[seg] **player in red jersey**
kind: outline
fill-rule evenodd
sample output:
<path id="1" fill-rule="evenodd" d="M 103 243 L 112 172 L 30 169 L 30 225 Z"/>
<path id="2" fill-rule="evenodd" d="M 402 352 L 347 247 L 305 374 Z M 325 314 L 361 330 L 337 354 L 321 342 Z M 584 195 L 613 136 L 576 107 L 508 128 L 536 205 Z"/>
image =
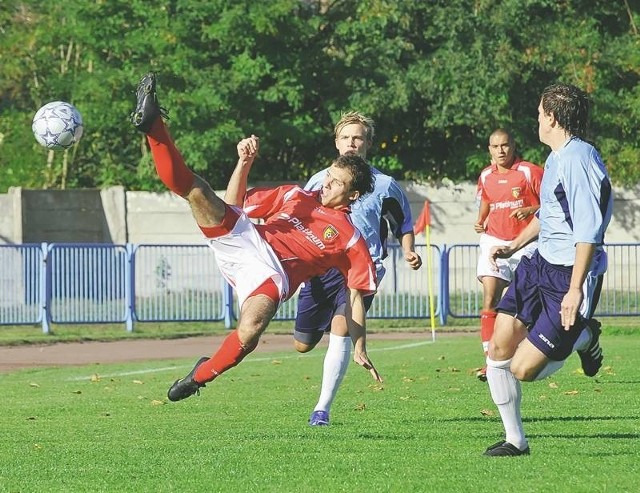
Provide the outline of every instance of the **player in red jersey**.
<path id="1" fill-rule="evenodd" d="M 368 357 L 366 347 L 365 311 L 363 297 L 376 291 L 375 268 L 364 240 L 348 215 L 350 204 L 373 189 L 373 178 L 370 168 L 364 159 L 354 154 L 338 157 L 329 168 L 321 190 L 310 193 L 295 185 L 282 186 L 273 189 L 255 188 L 247 192 L 247 177 L 259 149 L 259 140 L 255 135 L 241 140 L 237 147 L 239 159 L 230 179 L 223 201 L 203 179 L 187 168 L 161 117 L 163 112 L 157 101 L 155 74 L 146 74 L 138 85 L 136 110 L 131 114 L 132 124 L 147 135 L 158 176 L 168 188 L 188 201 L 195 219 L 214 252 L 220 270 L 237 292 L 240 310 L 237 328 L 223 342 L 211 358 L 202 357 L 187 376 L 176 381 L 168 391 L 168 398 L 173 401 L 181 400 L 199 392 L 200 388 L 237 364 L 256 347 L 259 339 L 282 302 L 292 296 L 303 281 L 336 267 L 342 273 L 349 291 L 350 302 L 346 304 L 349 332 L 354 345 L 354 361 L 368 370 L 376 380 L 381 381 L 381 377 Z M 264 224 L 255 225 L 249 218 L 262 219 Z"/>
<path id="2" fill-rule="evenodd" d="M 483 304 L 481 314 L 481 337 L 484 353 L 487 354 L 489 342 L 493 334 L 496 317 L 496 307 L 506 286 L 511 282 L 516 267 L 523 255 L 529 257 L 537 247 L 537 242 L 532 242 L 509 259 L 499 259 L 497 271 L 490 261 L 490 251 L 493 246 L 508 245 L 529 223 L 540 206 L 539 192 L 543 171 L 541 167 L 517 158 L 514 139 L 509 132 L 503 129 L 497 129 L 490 135 L 488 147 L 492 163 L 482 171 L 478 180 L 477 197 L 479 204 L 479 213 L 474 227 L 476 232 L 480 233 L 480 252 L 477 267 L 477 276 L 483 287 Z M 475 374 L 479 380 L 486 381 L 486 365 Z"/>

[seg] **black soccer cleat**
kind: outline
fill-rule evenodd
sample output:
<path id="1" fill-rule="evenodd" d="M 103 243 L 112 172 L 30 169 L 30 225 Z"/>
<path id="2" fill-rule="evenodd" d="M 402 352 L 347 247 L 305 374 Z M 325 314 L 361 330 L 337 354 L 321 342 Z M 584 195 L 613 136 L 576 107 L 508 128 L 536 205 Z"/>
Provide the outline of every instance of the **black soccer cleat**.
<path id="1" fill-rule="evenodd" d="M 198 383 L 192 378 L 200 365 L 210 359 L 207 357 L 202 357 L 197 362 L 189 374 L 183 378 L 176 380 L 169 390 L 167 395 L 169 400 L 175 402 L 200 393 L 200 388 L 205 387 L 205 384 Z"/>
<path id="2" fill-rule="evenodd" d="M 595 319 L 591 319 L 586 322 L 592 335 L 590 343 L 587 349 L 583 351 L 577 351 L 580 358 L 583 371 L 586 376 L 592 377 L 597 374 L 602 365 L 603 357 L 602 348 L 600 347 L 599 340 L 601 332 L 601 323 Z"/>
<path id="3" fill-rule="evenodd" d="M 483 454 L 484 456 L 501 457 L 505 457 L 526 455 L 530 455 L 530 451 L 529 446 L 523 450 L 518 449 L 517 447 L 510 443 L 506 441 L 500 441 L 487 448 Z"/>
<path id="4" fill-rule="evenodd" d="M 157 98 L 156 89 L 156 77 L 155 73 L 151 72 L 142 77 L 138 85 L 136 91 L 136 109 L 131 113 L 130 118 L 131 123 L 140 131 L 144 133 L 148 133 L 157 117 L 168 117 L 166 109 L 160 106 Z"/>

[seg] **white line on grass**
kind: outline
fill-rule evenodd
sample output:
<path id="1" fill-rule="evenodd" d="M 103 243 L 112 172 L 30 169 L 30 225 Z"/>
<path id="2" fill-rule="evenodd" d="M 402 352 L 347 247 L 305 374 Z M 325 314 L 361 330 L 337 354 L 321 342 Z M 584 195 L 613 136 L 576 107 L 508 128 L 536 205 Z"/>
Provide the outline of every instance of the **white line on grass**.
<path id="1" fill-rule="evenodd" d="M 181 366 L 175 366 L 156 368 L 150 368 L 146 369 L 108 374 L 101 374 L 100 378 L 124 377 L 128 376 L 155 373 L 191 367 L 183 365 Z M 372 348 L 367 352 L 373 352 L 408 349 L 426 345 L 433 344 L 433 340 L 411 343 L 388 347 L 378 348 Z M 309 358 L 324 355 L 324 353 L 318 352 L 312 352 L 314 353 L 298 354 L 298 353 L 287 356 L 277 357 L 278 360 L 300 358 Z M 269 357 L 259 357 L 246 359 L 243 363 L 258 362 L 270 362 L 276 359 L 273 355 Z M 83 376 L 81 377 L 73 377 L 66 380 L 68 381 L 75 381 L 90 380 L 94 376 Z"/>

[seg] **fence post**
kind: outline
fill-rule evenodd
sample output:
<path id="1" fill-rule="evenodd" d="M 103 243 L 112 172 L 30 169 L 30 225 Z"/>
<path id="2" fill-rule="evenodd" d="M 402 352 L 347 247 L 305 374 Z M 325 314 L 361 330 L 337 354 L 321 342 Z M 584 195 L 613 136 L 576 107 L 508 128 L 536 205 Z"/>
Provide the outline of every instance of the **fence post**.
<path id="1" fill-rule="evenodd" d="M 450 303 L 449 294 L 449 249 L 446 244 L 443 244 L 442 250 L 440 270 L 441 277 L 440 282 L 440 286 L 441 292 L 440 297 L 441 301 L 440 306 L 440 323 L 444 326 L 447 322 L 447 317 L 449 310 Z"/>
<path id="2" fill-rule="evenodd" d="M 40 271 L 40 304 L 41 316 L 42 332 L 45 334 L 51 334 L 51 315 L 50 311 L 51 307 L 51 267 L 49 259 L 49 247 L 47 242 L 41 243 L 42 261 L 42 267 Z"/>
<path id="3" fill-rule="evenodd" d="M 125 322 L 126 330 L 130 333 L 134 331 L 135 303 L 135 271 L 134 258 L 135 246 L 129 243 L 126 243 L 125 248 L 127 257 L 125 267 L 125 301 L 126 307 Z"/>
<path id="4" fill-rule="evenodd" d="M 234 315 L 233 300 L 233 289 L 229 283 L 223 280 L 223 296 L 224 314 L 224 318 L 225 328 L 229 329 L 232 328 L 235 319 Z"/>

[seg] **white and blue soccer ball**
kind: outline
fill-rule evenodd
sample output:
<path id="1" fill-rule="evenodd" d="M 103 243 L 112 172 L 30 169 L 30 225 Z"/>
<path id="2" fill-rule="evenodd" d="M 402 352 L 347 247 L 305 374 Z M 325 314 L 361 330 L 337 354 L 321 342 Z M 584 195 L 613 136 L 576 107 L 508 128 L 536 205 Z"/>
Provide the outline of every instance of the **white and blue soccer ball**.
<path id="1" fill-rule="evenodd" d="M 83 133 L 83 123 L 81 115 L 75 107 L 69 103 L 61 101 L 54 101 L 46 104 L 37 111 L 32 122 L 32 130 L 37 142 L 46 148 L 56 150 L 60 150 L 69 148 L 79 141 Z"/>

